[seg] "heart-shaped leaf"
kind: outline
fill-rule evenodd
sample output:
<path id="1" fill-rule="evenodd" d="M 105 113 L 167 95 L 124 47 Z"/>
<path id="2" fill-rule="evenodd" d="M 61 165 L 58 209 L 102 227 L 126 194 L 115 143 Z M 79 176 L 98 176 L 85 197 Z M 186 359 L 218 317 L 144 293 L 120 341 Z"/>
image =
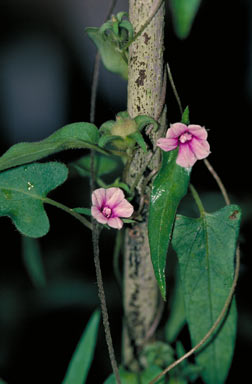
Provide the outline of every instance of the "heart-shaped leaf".
<path id="1" fill-rule="evenodd" d="M 165 272 L 167 252 L 177 209 L 180 201 L 184 196 L 186 194 L 190 177 L 190 171 L 177 165 L 176 160 L 178 151 L 177 149 L 170 152 L 163 152 L 162 166 L 158 174 L 153 183 L 150 205 L 148 225 L 148 232 L 151 257 L 156 278 L 164 300 L 166 297 L 166 285 Z"/>
<path id="2" fill-rule="evenodd" d="M 201 340 L 213 325 L 219 315 L 230 292 L 234 275 L 234 257 L 239 229 L 241 214 L 239 206 L 231 205 L 211 214 L 202 211 L 200 219 L 190 218 L 178 215 L 176 221 L 172 242 L 173 247 L 177 253 L 179 264 L 181 285 L 182 284 L 185 305 L 186 317 L 188 323 L 193 347 Z M 207 384 L 220 384 L 224 383 L 229 370 L 233 355 L 236 332 L 236 312 L 235 301 L 233 300 L 229 313 L 207 344 L 202 347 L 196 358 L 198 364 L 203 368 L 202 373 L 203 380 Z"/>
<path id="3" fill-rule="evenodd" d="M 16 144 L 9 149 L 0 159 L 0 171 L 23 164 L 32 162 L 61 151 L 69 149 L 79 148 L 87 148 L 95 150 L 102 153 L 107 154 L 106 151 L 98 146 L 99 134 L 97 127 L 93 124 L 82 122 L 67 125 L 58 130 L 47 138 L 41 141 L 31 143 L 25 142 Z"/>
<path id="4" fill-rule="evenodd" d="M 8 170 L 0 173 L 0 216 L 9 216 L 18 230 L 24 235 L 36 238 L 43 236 L 49 231 L 49 220 L 43 206 L 47 194 L 60 185 L 67 179 L 68 172 L 67 168 L 64 164 L 52 162 L 41 164 L 35 163 Z"/>

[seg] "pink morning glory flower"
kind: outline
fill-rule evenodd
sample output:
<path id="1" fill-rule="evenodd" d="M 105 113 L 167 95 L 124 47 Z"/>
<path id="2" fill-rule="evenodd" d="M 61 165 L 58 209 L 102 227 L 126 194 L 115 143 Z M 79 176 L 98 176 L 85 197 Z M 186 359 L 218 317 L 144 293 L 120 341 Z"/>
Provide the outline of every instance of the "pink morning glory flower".
<path id="1" fill-rule="evenodd" d="M 168 130 L 165 138 L 161 138 L 157 140 L 157 144 L 162 150 L 167 151 L 171 151 L 179 146 L 179 149 L 177 158 L 176 163 L 182 167 L 189 168 L 193 166 L 197 160 L 206 158 L 210 153 L 210 147 L 207 141 L 207 132 L 205 128 L 198 125 L 186 125 L 182 123 L 174 123 Z"/>
<path id="2" fill-rule="evenodd" d="M 133 206 L 126 200 L 123 191 L 119 188 L 114 187 L 106 189 L 101 188 L 94 190 L 92 194 L 92 201 L 91 214 L 98 222 L 102 224 L 106 224 L 113 228 L 117 229 L 121 229 L 123 225 L 123 221 L 119 217 L 127 218 L 131 216 L 134 210 Z"/>

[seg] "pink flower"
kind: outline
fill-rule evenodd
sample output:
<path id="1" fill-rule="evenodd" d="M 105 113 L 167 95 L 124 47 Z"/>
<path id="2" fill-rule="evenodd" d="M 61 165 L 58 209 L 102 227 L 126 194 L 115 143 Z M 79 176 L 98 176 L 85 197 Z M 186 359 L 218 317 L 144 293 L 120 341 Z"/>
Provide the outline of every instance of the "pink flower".
<path id="1" fill-rule="evenodd" d="M 123 221 L 119 217 L 125 217 L 127 218 L 131 216 L 134 210 L 133 206 L 126 200 L 123 191 L 119 188 L 114 187 L 109 189 L 100 188 L 93 191 L 92 196 L 92 201 L 91 214 L 99 223 L 103 224 L 107 224 L 111 227 L 117 229 L 121 229 L 123 225 Z"/>
<path id="2" fill-rule="evenodd" d="M 161 138 L 157 140 L 157 144 L 162 150 L 166 151 L 170 151 L 178 147 L 179 145 L 179 149 L 177 158 L 176 163 L 182 167 L 189 168 L 193 166 L 197 160 L 206 158 L 210 153 L 210 147 L 207 141 L 207 132 L 205 128 L 198 125 L 186 125 L 182 123 L 174 123 L 168 130 L 165 138 Z"/>

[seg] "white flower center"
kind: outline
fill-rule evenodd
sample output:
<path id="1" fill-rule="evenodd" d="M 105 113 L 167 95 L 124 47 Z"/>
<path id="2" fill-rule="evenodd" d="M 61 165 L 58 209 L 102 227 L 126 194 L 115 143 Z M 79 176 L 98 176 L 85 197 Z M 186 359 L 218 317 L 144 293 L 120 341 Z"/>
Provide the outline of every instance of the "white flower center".
<path id="1" fill-rule="evenodd" d="M 108 207 L 104 207 L 102 211 L 102 214 L 107 218 L 109 218 L 111 216 L 112 210 Z"/>
<path id="2" fill-rule="evenodd" d="M 182 143 L 184 143 L 191 140 L 192 138 L 192 134 L 188 132 L 184 132 L 179 138 L 179 141 Z"/>

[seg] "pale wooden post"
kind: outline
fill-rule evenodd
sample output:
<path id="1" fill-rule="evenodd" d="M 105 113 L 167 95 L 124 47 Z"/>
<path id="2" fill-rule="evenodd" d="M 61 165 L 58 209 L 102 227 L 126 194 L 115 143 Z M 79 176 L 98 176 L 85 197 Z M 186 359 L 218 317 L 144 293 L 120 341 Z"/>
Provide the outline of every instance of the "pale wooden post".
<path id="1" fill-rule="evenodd" d="M 134 363 L 134 352 L 142 346 L 155 319 L 158 309 L 160 297 L 150 257 L 147 228 L 147 218 L 150 188 L 146 186 L 144 192 L 142 188 L 148 173 L 158 165 L 159 159 L 158 153 L 154 158 L 137 186 L 139 197 L 144 195 L 145 205 L 143 212 L 143 221 L 139 224 L 134 225 L 132 229 L 127 229 L 125 236 L 124 261 L 124 301 L 125 321 L 123 339 L 123 363 L 133 370 L 139 370 L 138 364 Z M 165 8 L 164 1 L 155 16 L 143 32 L 129 48 L 128 108 L 129 115 L 133 117 L 142 114 L 157 118 L 162 98 L 163 72 L 164 74 L 163 58 L 164 16 Z M 129 12 L 130 20 L 134 27 L 137 32 L 148 18 L 157 4 L 156 0 L 129 0 Z M 151 155 L 150 151 L 145 155 L 141 149 L 134 153 L 126 178 L 127 183 L 131 186 L 142 168 L 147 162 Z M 153 133 L 150 137 L 153 141 Z"/>

